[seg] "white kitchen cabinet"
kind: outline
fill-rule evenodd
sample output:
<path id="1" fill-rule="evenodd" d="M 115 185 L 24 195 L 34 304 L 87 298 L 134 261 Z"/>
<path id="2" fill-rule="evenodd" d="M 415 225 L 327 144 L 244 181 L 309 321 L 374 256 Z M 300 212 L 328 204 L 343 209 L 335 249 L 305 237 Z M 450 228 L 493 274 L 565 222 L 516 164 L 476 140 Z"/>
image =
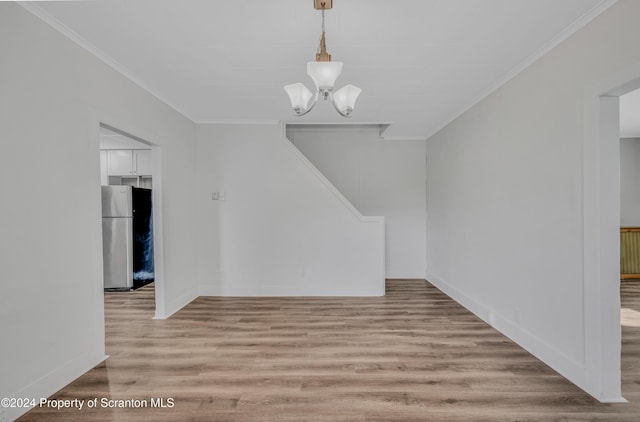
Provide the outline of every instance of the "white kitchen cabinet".
<path id="1" fill-rule="evenodd" d="M 102 184 L 117 185 L 128 185 L 137 187 L 152 188 L 152 154 L 151 150 L 128 150 L 101 150 L 101 178 Z"/>
<path id="2" fill-rule="evenodd" d="M 151 150 L 107 150 L 107 161 L 108 175 L 111 176 L 152 175 L 152 169 Z"/>
<path id="3" fill-rule="evenodd" d="M 133 175 L 133 150 L 108 150 L 107 155 L 108 175 L 112 176 L 115 175 Z"/>
<path id="4" fill-rule="evenodd" d="M 152 165 L 151 150 L 133 150 L 134 170 L 135 174 L 142 175 L 152 175 Z"/>

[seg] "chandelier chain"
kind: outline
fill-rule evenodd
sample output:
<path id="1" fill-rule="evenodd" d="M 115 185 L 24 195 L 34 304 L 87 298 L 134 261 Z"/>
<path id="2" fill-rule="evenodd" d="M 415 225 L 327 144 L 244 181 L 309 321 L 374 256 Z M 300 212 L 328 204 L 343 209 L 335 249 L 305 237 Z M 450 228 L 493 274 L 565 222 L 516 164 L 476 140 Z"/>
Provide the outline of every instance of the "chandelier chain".
<path id="1" fill-rule="evenodd" d="M 322 46 L 322 37 L 324 36 L 325 32 L 325 9 L 321 10 L 322 15 L 321 26 L 321 32 L 320 41 L 317 48 L 317 54 L 320 54 Z"/>

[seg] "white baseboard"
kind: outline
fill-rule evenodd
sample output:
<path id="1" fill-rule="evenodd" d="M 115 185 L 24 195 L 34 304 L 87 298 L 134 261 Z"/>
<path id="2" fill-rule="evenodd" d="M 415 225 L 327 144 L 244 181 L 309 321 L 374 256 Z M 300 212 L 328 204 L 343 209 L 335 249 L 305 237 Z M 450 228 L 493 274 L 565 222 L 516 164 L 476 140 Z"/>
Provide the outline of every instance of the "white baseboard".
<path id="1" fill-rule="evenodd" d="M 263 286 L 262 290 L 254 286 L 244 287 L 246 288 L 215 285 L 200 286 L 198 292 L 200 296 L 229 297 L 380 297 L 385 295 L 384 282 L 368 287 L 366 291 L 362 291 L 361 285 L 351 288 L 343 288 L 345 289 L 334 288 L 329 292 L 324 287 L 309 283 L 306 285 L 300 285 L 297 289 L 290 286 Z"/>
<path id="2" fill-rule="evenodd" d="M 398 279 L 399 280 L 425 280 L 425 278 L 424 274 L 396 274 L 390 273 L 392 274 L 387 274 L 385 278 L 388 280 Z"/>
<path id="3" fill-rule="evenodd" d="M 164 314 L 160 315 L 156 314 L 153 319 L 166 319 L 183 308 L 191 302 L 198 297 L 198 294 L 193 292 L 188 292 L 184 294 L 165 306 Z"/>
<path id="4" fill-rule="evenodd" d="M 509 338 L 567 379 L 601 402 L 623 402 L 625 398 L 619 397 L 606 399 L 597 396 L 598 393 L 593 391 L 588 382 L 587 372 L 584 362 L 571 358 L 530 332 L 514 321 L 501 315 L 494 310 L 467 295 L 437 275 L 427 272 L 427 281 L 497 330 Z"/>
<path id="5" fill-rule="evenodd" d="M 10 397 L 21 398 L 34 398 L 37 404 L 41 398 L 47 398 L 108 358 L 108 356 L 101 353 L 85 354 L 75 358 L 63 365 L 55 369 L 23 388 L 10 395 Z M 4 408 L 5 414 L 9 421 L 13 421 L 29 411 L 31 408 Z"/>
<path id="6" fill-rule="evenodd" d="M 216 286 L 206 285 L 200 285 L 198 291 L 199 296 L 222 296 L 220 290 L 216 284 Z"/>

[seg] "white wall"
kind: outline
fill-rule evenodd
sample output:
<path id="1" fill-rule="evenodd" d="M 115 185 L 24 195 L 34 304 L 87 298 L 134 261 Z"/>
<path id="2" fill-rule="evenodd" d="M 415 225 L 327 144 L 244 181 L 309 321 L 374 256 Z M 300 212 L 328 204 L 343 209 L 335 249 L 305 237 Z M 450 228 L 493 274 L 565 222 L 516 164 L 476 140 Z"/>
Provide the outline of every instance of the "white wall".
<path id="1" fill-rule="evenodd" d="M 104 122 L 160 145 L 163 206 L 163 224 L 159 228 L 164 238 L 164 269 L 165 295 L 159 299 L 168 313 L 196 294 L 195 273 L 193 181 L 195 125 L 15 3 L 3 2 L 0 6 L 0 178 L 2 197 L 0 211 L 0 334 L 0 397 L 46 397 L 83 373 L 105 358 L 102 281 L 99 146 L 99 121 Z M 7 409 L 8 418 L 16 417 L 20 410 Z"/>
<path id="2" fill-rule="evenodd" d="M 427 141 L 427 276 L 429 280 L 591 394 L 602 400 L 619 400 L 619 339 L 601 359 L 592 359 L 610 346 L 586 340 L 602 334 L 590 332 L 595 327 L 586 325 L 586 275 L 583 271 L 583 176 L 584 94 L 590 87 L 624 68 L 640 62 L 640 51 L 637 47 L 640 31 L 636 21 L 640 13 L 640 2 L 621 1 Z M 609 309 L 602 310 L 615 323 L 606 327 L 609 332 L 619 332 L 614 319 L 619 313 L 613 300 Z M 616 289 L 618 279 L 600 281 L 604 290 Z"/>
<path id="3" fill-rule="evenodd" d="M 363 215 L 380 215 L 385 217 L 386 229 L 386 278 L 425 278 L 426 236 L 426 144 L 424 140 L 403 140 L 385 141 L 379 137 L 379 127 L 332 129 L 292 129 L 287 131 L 288 138 L 344 195 Z"/>
<path id="4" fill-rule="evenodd" d="M 362 217 L 283 135 L 282 125 L 269 125 L 199 125 L 197 135 L 198 277 L 202 294 L 248 296 L 264 295 L 351 296 L 378 296 L 384 294 L 384 217 Z M 225 192 L 225 201 L 212 201 L 211 192 Z"/>
<path id="5" fill-rule="evenodd" d="M 621 199 L 620 203 L 621 209 L 621 221 L 620 225 L 623 227 L 640 227 L 640 138 L 622 138 L 620 146 L 620 181 Z"/>
<path id="6" fill-rule="evenodd" d="M 640 89 L 636 89 L 636 90 L 626 93 L 620 97 L 620 138 L 640 138 Z"/>

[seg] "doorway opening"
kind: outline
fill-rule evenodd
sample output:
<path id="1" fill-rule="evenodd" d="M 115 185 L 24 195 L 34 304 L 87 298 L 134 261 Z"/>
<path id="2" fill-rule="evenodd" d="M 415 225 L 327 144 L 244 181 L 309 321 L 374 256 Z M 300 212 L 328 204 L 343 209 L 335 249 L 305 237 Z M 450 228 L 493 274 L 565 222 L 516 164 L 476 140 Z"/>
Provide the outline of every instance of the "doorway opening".
<path id="1" fill-rule="evenodd" d="M 625 377 L 630 371 L 634 356 L 634 350 L 628 346 L 637 342 L 640 335 L 640 192 L 637 188 L 640 184 L 640 88 L 620 96 L 619 112 L 620 118 L 620 233 L 620 248 L 621 284 L 620 288 L 621 300 L 621 333 L 622 343 L 621 360 L 622 392 L 625 393 Z"/>
<path id="2" fill-rule="evenodd" d="M 583 114 L 583 269 L 584 289 L 585 379 L 592 385 L 594 397 L 603 402 L 626 402 L 622 395 L 622 375 L 621 366 L 622 336 L 621 332 L 620 245 L 621 201 L 620 184 L 620 97 L 630 92 L 640 88 L 640 62 L 607 77 L 586 89 L 584 93 Z"/>
<path id="3" fill-rule="evenodd" d="M 102 208 L 103 284 L 106 299 L 124 299 L 126 295 L 144 288 L 146 296 L 154 299 L 149 305 L 154 309 L 156 318 L 162 307 L 162 281 L 158 270 L 161 266 L 161 241 L 159 234 L 160 223 L 158 210 L 161 209 L 159 190 L 159 158 L 158 147 L 148 141 L 109 125 L 100 122 L 99 127 L 100 173 Z"/>

